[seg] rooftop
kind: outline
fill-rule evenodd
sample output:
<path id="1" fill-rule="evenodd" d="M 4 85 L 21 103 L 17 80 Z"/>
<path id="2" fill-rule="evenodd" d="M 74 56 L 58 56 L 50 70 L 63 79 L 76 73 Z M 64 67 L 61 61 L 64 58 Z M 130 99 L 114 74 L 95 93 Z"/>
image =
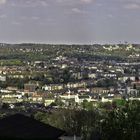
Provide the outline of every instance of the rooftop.
<path id="1" fill-rule="evenodd" d="M 25 116 L 21 114 L 16 114 L 7 117 L 0 120 L 0 138 L 17 139 L 24 139 L 22 140 L 31 139 L 39 139 L 56 140 L 65 133 L 65 132 L 61 130 L 44 123 L 38 121 L 31 117 Z"/>

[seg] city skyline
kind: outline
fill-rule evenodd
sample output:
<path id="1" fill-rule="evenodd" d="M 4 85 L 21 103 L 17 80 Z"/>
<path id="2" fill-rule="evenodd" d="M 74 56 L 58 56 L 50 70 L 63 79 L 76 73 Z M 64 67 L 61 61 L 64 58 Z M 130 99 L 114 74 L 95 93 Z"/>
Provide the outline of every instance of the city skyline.
<path id="1" fill-rule="evenodd" d="M 139 39 L 140 33 L 140 27 L 139 29 L 140 21 L 140 0 L 0 0 L 0 42 L 9 43 L 22 43 L 26 42 L 41 43 L 60 43 L 69 44 L 73 43 L 78 44 L 106 43 L 117 43 L 121 42 L 136 43 L 140 43 Z"/>

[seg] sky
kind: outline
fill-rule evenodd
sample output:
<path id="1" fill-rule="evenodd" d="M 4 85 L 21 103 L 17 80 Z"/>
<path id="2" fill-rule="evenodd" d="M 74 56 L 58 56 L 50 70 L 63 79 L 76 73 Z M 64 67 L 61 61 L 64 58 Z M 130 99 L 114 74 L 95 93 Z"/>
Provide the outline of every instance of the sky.
<path id="1" fill-rule="evenodd" d="M 131 43 L 140 43 L 140 0 L 0 0 L 0 42 L 5 43 L 50 43 L 83 44 L 106 43 L 122 43 L 126 42 Z"/>

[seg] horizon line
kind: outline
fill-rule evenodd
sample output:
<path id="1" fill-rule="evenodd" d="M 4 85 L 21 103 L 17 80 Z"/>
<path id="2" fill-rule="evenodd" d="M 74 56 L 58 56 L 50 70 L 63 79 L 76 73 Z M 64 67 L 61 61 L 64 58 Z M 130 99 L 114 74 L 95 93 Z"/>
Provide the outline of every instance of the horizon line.
<path id="1" fill-rule="evenodd" d="M 97 45 L 95 44 L 102 45 L 113 45 L 126 44 L 126 45 L 133 44 L 131 45 L 136 44 L 140 44 L 140 43 L 136 42 L 132 42 L 134 43 L 130 42 L 132 43 L 128 42 L 123 42 L 115 43 L 117 42 L 112 43 L 110 42 L 106 43 L 108 42 L 104 43 L 95 42 L 93 43 L 51 43 L 47 42 L 49 43 L 45 42 L 16 42 L 18 43 L 14 42 L 0 42 L 0 44 L 11 45 L 15 45 L 28 44 L 32 44 L 36 45 L 34 44 L 45 45 Z"/>

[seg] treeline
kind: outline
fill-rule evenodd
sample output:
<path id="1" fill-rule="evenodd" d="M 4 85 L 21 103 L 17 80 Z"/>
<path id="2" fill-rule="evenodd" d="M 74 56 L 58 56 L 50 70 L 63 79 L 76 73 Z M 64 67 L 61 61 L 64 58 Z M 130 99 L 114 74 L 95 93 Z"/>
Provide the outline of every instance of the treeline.
<path id="1" fill-rule="evenodd" d="M 108 45 L 101 45 L 97 44 L 91 45 L 70 45 L 60 44 L 56 45 L 50 44 L 34 44 L 28 43 L 26 44 L 18 44 L 10 45 L 9 43 L 8 47 L 0 47 L 0 59 L 11 60 L 9 59 L 27 60 L 27 61 L 34 60 L 44 60 L 56 57 L 61 55 L 63 56 L 72 57 L 80 59 L 89 60 L 107 60 L 123 61 L 127 61 L 128 56 L 132 54 L 139 53 L 138 45 L 134 45 L 133 44 L 134 48 L 137 48 L 137 52 L 135 49 L 128 50 L 126 50 L 126 46 L 127 48 L 128 44 L 117 44 L 119 45 L 119 49 L 117 50 L 110 50 L 112 51 L 106 50 L 103 47 L 103 46 L 108 47 L 110 47 L 109 43 Z M 113 47 L 115 47 L 115 45 L 110 45 Z M 137 59 L 134 61 L 137 61 L 138 57 Z M 37 54 L 40 53 L 40 55 Z"/>
<path id="2" fill-rule="evenodd" d="M 99 109 L 94 108 L 77 110 L 75 109 L 62 109 L 49 113 L 43 113 L 39 112 L 34 115 L 35 118 L 43 122 L 54 126 L 62 129 L 66 131 L 68 135 L 74 135 L 81 136 L 83 140 L 95 140 L 93 139 L 102 140 L 139 140 L 140 136 L 140 101 L 128 101 L 122 106 L 117 106 L 113 103 L 110 107 L 111 108 L 106 108 L 106 105 L 101 105 L 103 106 Z"/>

